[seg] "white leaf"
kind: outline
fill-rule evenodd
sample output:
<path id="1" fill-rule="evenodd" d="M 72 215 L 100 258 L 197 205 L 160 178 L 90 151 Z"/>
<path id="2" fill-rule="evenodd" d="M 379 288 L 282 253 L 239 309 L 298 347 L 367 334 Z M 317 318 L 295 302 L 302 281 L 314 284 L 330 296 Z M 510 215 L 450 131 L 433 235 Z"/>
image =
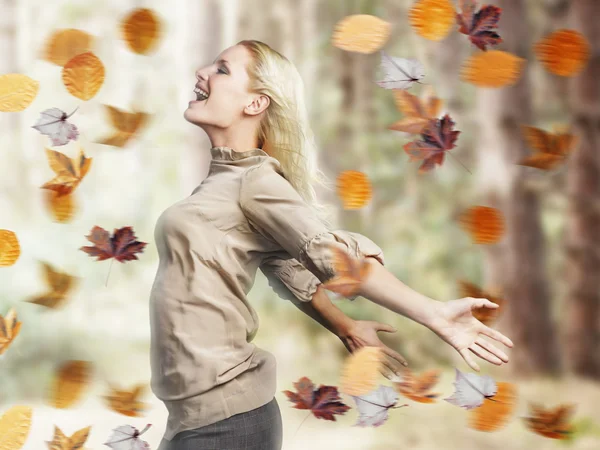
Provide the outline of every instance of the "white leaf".
<path id="1" fill-rule="evenodd" d="M 106 445 L 115 450 L 150 450 L 150 446 L 147 442 L 140 439 L 139 436 L 141 435 L 150 428 L 151 424 L 147 424 L 145 428 L 141 432 L 131 425 L 123 425 L 113 429 L 113 433 L 110 437 L 108 441 L 103 444 Z"/>
<path id="2" fill-rule="evenodd" d="M 472 409 L 480 406 L 483 402 L 484 398 L 495 395 L 497 391 L 497 386 L 494 380 L 488 375 L 482 376 L 470 373 L 463 373 L 459 370 L 455 368 L 456 372 L 455 391 L 451 397 L 444 399 L 450 403 L 466 409 Z"/>
<path id="3" fill-rule="evenodd" d="M 386 89 L 407 89 L 411 87 L 414 82 L 421 80 L 424 76 L 424 67 L 417 59 L 408 59 L 396 57 L 392 57 L 383 51 L 381 51 L 381 61 L 380 66 L 385 75 L 383 80 L 376 81 L 376 84 Z"/>
<path id="4" fill-rule="evenodd" d="M 380 385 L 378 388 L 365 395 L 359 396 L 352 396 L 356 403 L 360 415 L 355 426 L 371 426 L 376 427 L 382 425 L 388 418 L 388 409 L 396 404 L 398 399 L 398 395 L 394 389 L 388 386 Z"/>
<path id="5" fill-rule="evenodd" d="M 65 145 L 71 140 L 77 139 L 79 133 L 76 126 L 66 121 L 77 109 L 68 115 L 63 111 L 58 108 L 51 108 L 42 111 L 35 125 L 31 126 L 43 134 L 49 136 L 52 140 L 52 145 L 55 146 Z"/>

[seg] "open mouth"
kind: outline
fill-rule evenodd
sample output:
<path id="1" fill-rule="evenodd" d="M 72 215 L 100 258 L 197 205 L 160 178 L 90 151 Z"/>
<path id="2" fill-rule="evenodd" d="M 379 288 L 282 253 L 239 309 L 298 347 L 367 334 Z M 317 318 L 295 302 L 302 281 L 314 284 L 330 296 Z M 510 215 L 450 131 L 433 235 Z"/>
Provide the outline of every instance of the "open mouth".
<path id="1" fill-rule="evenodd" d="M 196 100 L 198 101 L 202 101 L 206 100 L 209 96 L 209 94 L 201 89 L 195 87 L 194 92 L 196 95 Z"/>

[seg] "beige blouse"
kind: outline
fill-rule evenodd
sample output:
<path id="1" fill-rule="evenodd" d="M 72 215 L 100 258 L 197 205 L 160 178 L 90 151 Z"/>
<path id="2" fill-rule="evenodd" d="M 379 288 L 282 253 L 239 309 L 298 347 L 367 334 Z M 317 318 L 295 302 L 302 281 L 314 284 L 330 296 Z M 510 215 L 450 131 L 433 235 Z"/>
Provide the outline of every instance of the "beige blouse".
<path id="1" fill-rule="evenodd" d="M 151 387 L 154 394 L 165 403 L 169 413 L 164 439 L 171 440 L 178 432 L 208 425 L 236 414 L 257 408 L 272 400 L 276 391 L 276 362 L 273 355 L 251 343 L 258 329 L 259 319 L 247 296 L 253 284 L 258 268 L 267 276 L 269 283 L 282 298 L 310 302 L 318 284 L 334 277 L 330 245 L 337 246 L 355 257 L 374 256 L 384 265 L 383 251 L 368 238 L 357 233 L 341 230 L 331 231 L 323 224 L 284 176 L 279 162 L 259 148 L 239 153 L 228 147 L 212 147 L 212 159 L 207 177 L 190 195 L 167 208 L 158 218 L 154 233 L 160 259 L 150 296 L 151 354 Z"/>

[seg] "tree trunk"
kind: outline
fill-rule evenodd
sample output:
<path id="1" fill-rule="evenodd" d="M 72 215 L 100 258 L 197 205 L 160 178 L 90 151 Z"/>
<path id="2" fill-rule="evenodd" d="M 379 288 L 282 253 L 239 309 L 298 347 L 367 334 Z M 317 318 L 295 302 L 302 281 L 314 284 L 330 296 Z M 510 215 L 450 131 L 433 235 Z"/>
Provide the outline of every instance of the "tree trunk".
<path id="1" fill-rule="evenodd" d="M 600 375 L 600 292 L 598 286 L 600 271 L 600 226 L 600 215 L 597 208 L 590 207 L 593 202 L 597 202 L 600 194 L 599 146 L 600 142 L 600 36 L 598 25 L 600 18 L 600 2 L 575 0 L 570 10 L 574 29 L 580 31 L 588 40 L 591 46 L 591 58 L 583 71 L 571 80 L 571 109 L 573 116 L 574 133 L 579 136 L 580 143 L 574 150 L 568 163 L 567 187 L 570 203 L 567 228 L 567 280 L 568 284 L 566 306 L 566 344 L 569 367 L 577 374 L 598 379 Z"/>
<path id="2" fill-rule="evenodd" d="M 525 171 L 515 163 L 529 153 L 521 134 L 520 125 L 531 121 L 530 88 L 528 77 L 528 64 L 524 64 L 523 71 L 518 81 L 514 85 L 502 88 L 478 90 L 478 101 L 480 124 L 480 142 L 478 147 L 481 160 L 480 173 L 483 190 L 487 192 L 487 205 L 502 209 L 506 222 L 506 233 L 501 242 L 486 249 L 487 284 L 503 286 L 504 297 L 507 301 L 507 307 L 498 324 L 499 329 L 507 328 L 507 334 L 515 344 L 509 366 L 514 372 L 525 376 L 537 373 L 557 372 L 559 362 L 554 328 L 552 324 L 550 310 L 551 298 L 545 273 L 543 232 L 540 222 L 539 201 L 536 193 L 527 188 L 524 175 Z M 498 29 L 504 41 L 498 48 L 530 60 L 529 28 L 526 9 L 523 3 L 510 0 L 498 0 L 495 4 L 503 9 Z"/>

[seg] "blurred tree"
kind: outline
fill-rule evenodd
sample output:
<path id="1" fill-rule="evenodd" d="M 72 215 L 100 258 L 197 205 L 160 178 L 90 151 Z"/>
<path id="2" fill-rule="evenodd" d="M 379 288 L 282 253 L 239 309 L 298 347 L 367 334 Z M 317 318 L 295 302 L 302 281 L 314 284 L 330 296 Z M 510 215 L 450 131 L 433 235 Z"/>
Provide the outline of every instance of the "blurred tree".
<path id="1" fill-rule="evenodd" d="M 486 249 L 487 284 L 503 286 L 504 294 L 508 301 L 507 310 L 498 323 L 498 328 L 506 327 L 515 346 L 511 353 L 512 363 L 508 366 L 524 376 L 539 373 L 556 372 L 559 367 L 558 348 L 550 313 L 551 298 L 545 273 L 545 244 L 541 226 L 538 194 L 527 186 L 523 168 L 515 164 L 528 153 L 519 125 L 532 121 L 528 64 L 532 62 L 528 12 L 524 3 L 511 0 L 499 0 L 494 3 L 503 9 L 499 25 L 499 32 L 504 41 L 498 48 L 526 59 L 519 80 L 512 86 L 501 88 L 479 89 L 477 99 L 480 123 L 480 180 L 486 193 L 487 205 L 503 210 L 506 221 L 506 234 L 502 242 Z"/>
<path id="2" fill-rule="evenodd" d="M 570 158 L 568 166 L 567 187 L 570 204 L 567 227 L 567 262 L 566 339 L 567 357 L 570 365 L 577 374 L 598 379 L 600 375 L 600 294 L 598 283 L 600 276 L 600 215 L 599 203 L 600 185 L 600 31 L 598 25 L 600 18 L 600 1 L 573 0 L 570 12 L 573 28 L 584 34 L 591 46 L 591 58 L 581 73 L 571 79 L 570 108 L 574 125 L 574 133 L 579 136 L 580 142 Z"/>

